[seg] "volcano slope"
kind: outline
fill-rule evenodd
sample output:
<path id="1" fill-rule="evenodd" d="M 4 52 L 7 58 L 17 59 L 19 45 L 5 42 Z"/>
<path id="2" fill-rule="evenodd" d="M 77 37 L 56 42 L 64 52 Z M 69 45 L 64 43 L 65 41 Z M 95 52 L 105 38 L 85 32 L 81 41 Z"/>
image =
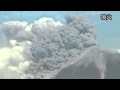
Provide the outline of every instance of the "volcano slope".
<path id="1" fill-rule="evenodd" d="M 91 47 L 88 49 L 87 50 L 88 52 L 86 53 L 85 51 L 84 55 L 82 54 L 78 57 L 76 58 L 76 62 L 75 62 L 71 64 L 66 67 L 65 67 L 60 71 L 52 78 L 57 79 L 118 79 L 120 78 L 120 74 L 119 70 L 120 66 L 120 54 L 117 52 L 112 51 L 104 50 L 99 47 L 98 47 L 94 46 L 96 47 Z"/>

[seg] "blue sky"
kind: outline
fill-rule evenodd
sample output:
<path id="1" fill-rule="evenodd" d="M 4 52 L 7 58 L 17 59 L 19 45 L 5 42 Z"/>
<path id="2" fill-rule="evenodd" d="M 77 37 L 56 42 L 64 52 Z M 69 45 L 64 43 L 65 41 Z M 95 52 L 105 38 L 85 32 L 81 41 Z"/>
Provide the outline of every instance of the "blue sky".
<path id="1" fill-rule="evenodd" d="M 82 14 L 84 15 L 95 25 L 97 34 L 97 40 L 98 44 L 99 44 L 107 48 L 116 48 L 120 49 L 120 20 L 119 15 L 120 17 L 120 11 L 92 11 L 75 11 L 72 13 L 78 14 Z M 0 11 L 0 23 L 4 22 L 2 21 L 18 20 L 22 21 L 26 21 L 30 23 L 35 22 L 33 21 L 37 20 L 42 17 L 51 17 L 62 22 L 63 23 L 65 23 L 64 15 L 68 12 L 66 11 Z M 100 18 L 100 14 L 104 14 L 103 13 L 107 14 L 111 14 L 113 20 L 109 21 L 101 21 Z"/>

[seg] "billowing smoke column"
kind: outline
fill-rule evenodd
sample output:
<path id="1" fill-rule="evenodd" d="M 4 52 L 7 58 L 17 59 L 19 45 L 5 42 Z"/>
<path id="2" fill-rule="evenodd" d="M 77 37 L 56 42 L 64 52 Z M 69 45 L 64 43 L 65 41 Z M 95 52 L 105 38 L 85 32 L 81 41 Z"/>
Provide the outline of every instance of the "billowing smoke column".
<path id="1" fill-rule="evenodd" d="M 64 25 L 58 21 L 54 21 L 52 18 L 46 18 L 44 17 L 35 22 L 31 24 L 30 24 L 26 22 L 13 21 L 5 22 L 1 24 L 0 29 L 3 33 L 3 37 L 4 41 L 0 46 L 1 46 L 0 51 L 0 78 L 32 78 L 30 79 L 39 78 L 39 79 L 46 78 L 68 78 L 68 74 L 71 75 L 69 78 L 99 78 L 104 79 L 107 71 L 106 66 L 110 66 L 109 65 L 105 63 L 113 61 L 119 61 L 120 55 L 115 51 L 109 51 L 101 48 L 100 46 L 96 45 L 96 35 L 94 26 L 83 16 L 76 15 L 72 14 L 67 14 L 65 17 L 67 23 L 68 24 Z M 90 77 L 90 75 L 84 77 L 85 75 L 80 75 L 84 72 L 75 73 L 79 71 L 80 66 L 84 65 L 85 67 L 86 68 L 92 64 L 90 63 L 94 63 L 98 71 L 98 74 L 94 77 Z M 89 71 L 88 73 L 93 71 L 87 70 Z M 95 77 L 98 75 L 100 77 Z M 87 72 L 86 69 L 85 72 Z M 77 76 L 78 73 L 78 77 Z"/>
<path id="2" fill-rule="evenodd" d="M 35 77 L 36 75 L 36 78 L 42 78 L 44 76 L 48 78 L 51 76 L 46 76 L 51 74 L 53 74 L 52 73 L 60 70 L 65 64 L 76 60 L 74 58 L 79 56 L 82 52 L 83 51 L 89 47 L 97 45 L 96 44 L 96 38 L 95 29 L 93 25 L 83 16 L 78 16 L 71 14 L 69 14 L 65 16 L 65 17 L 67 21 L 67 25 L 63 26 L 56 26 L 42 27 L 42 28 L 38 25 L 34 24 L 31 30 L 35 35 L 36 36 L 30 50 L 34 58 L 33 61 L 37 63 L 34 63 L 32 67 L 31 65 L 27 71 L 28 72 L 34 74 Z"/>
<path id="3" fill-rule="evenodd" d="M 82 51 L 80 50 L 87 48 L 96 44 L 96 42 L 95 38 L 96 38 L 94 26 L 89 23 L 83 16 L 77 16 L 79 17 L 69 14 L 66 16 L 67 24 L 66 26 L 60 26 L 54 27 L 56 26 L 48 27 L 42 27 L 42 28 L 35 24 L 32 28 L 32 32 L 36 35 L 36 37 L 33 41 L 35 42 L 32 45 L 31 49 L 32 55 L 36 58 L 34 59 L 40 61 L 38 60 L 45 58 L 57 57 L 58 55 L 56 54 L 64 54 L 65 52 L 70 56 L 72 56 L 72 51 L 75 54 L 74 52 L 79 53 Z"/>

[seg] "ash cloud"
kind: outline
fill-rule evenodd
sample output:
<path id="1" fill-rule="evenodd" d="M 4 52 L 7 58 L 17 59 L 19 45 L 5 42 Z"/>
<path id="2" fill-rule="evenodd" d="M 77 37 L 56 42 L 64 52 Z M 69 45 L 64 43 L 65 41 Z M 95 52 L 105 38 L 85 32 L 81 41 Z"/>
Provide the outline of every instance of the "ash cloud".
<path id="1" fill-rule="evenodd" d="M 4 22 L 1 26 L 1 30 L 4 34 L 7 40 L 15 39 L 16 40 L 20 42 L 26 40 L 31 40 L 32 37 L 33 39 L 33 34 L 28 31 L 30 31 L 29 28 L 30 26 L 31 28 L 30 24 L 29 26 L 27 22 L 13 21 L 8 21 L 10 22 Z"/>
<path id="2" fill-rule="evenodd" d="M 32 53 L 30 51 L 31 46 L 33 42 L 34 38 L 36 38 L 35 34 L 32 31 L 31 33 L 32 26 L 37 25 L 42 28 L 43 27 L 51 26 L 51 28 L 54 24 L 54 26 L 59 25 L 63 25 L 59 22 L 55 22 L 52 18 L 42 18 L 37 21 L 33 22 L 35 23 L 30 24 L 24 21 L 23 22 L 17 21 L 12 21 L 4 22 L 0 25 L 0 29 L 2 36 L 2 42 L 0 46 L 0 78 L 6 79 L 13 78 L 13 79 L 20 78 L 26 78 L 26 76 L 25 72 L 32 61 L 31 61 L 33 58 Z"/>
<path id="3" fill-rule="evenodd" d="M 1 38 L 3 38 L 0 49 L 0 78 L 5 78 L 3 79 L 8 78 L 6 79 L 14 78 L 12 79 L 21 78 L 25 78 L 24 70 L 26 70 L 30 63 L 30 61 L 32 57 L 32 56 L 29 49 L 30 49 L 30 47 L 32 43 L 31 41 L 34 36 L 33 35 L 30 31 L 31 29 L 27 22 L 13 21 L 7 21 L 9 22 L 5 22 L 0 25 L 0 32 L 1 30 L 3 37 Z"/>
<path id="4" fill-rule="evenodd" d="M 60 51 L 61 53 L 61 50 L 65 50 L 68 53 L 72 52 L 71 50 L 73 50 L 73 52 L 76 50 L 79 52 L 83 49 L 84 49 L 90 46 L 96 45 L 96 39 L 94 26 L 85 19 L 86 18 L 81 16 L 77 17 L 76 15 L 76 17 L 70 14 L 69 13 L 66 17 L 67 21 L 70 21 L 68 22 L 70 23 L 65 26 L 50 28 L 51 27 L 47 28 L 42 28 L 42 31 L 40 27 L 39 29 L 39 24 L 38 26 L 34 26 L 33 24 L 33 27 L 31 31 L 33 31 L 33 33 L 37 36 L 34 40 L 34 43 L 32 45 L 31 51 L 33 55 L 36 55 L 35 57 L 39 57 L 40 58 L 35 58 L 35 60 L 37 60 L 41 58 L 42 58 L 46 57 L 44 58 L 53 57 L 58 53 L 58 55 Z M 80 31 L 82 29 L 79 29 L 75 26 L 82 26 L 80 27 L 86 30 L 84 32 Z M 74 20 L 70 20 L 73 18 L 74 18 Z M 40 54 L 38 55 L 36 54 Z M 87 25 L 89 26 L 86 26 Z"/>
<path id="5" fill-rule="evenodd" d="M 65 17 L 66 21 L 66 25 L 64 25 L 58 21 L 54 21 L 52 18 L 48 18 L 44 17 L 35 22 L 31 24 L 30 24 L 26 22 L 14 21 L 4 22 L 0 27 L 0 31 L 3 33 L 4 43 L 2 43 L 0 50 L 0 78 L 21 78 L 25 79 L 29 78 L 33 79 L 37 78 L 41 79 L 41 78 L 45 79 L 49 78 L 68 78 L 66 77 L 69 73 L 69 78 L 99 78 L 104 79 L 109 71 L 109 67 L 108 62 L 119 62 L 120 60 L 120 54 L 116 51 L 112 51 L 104 49 L 97 45 L 96 38 L 96 32 L 94 25 L 83 16 L 81 15 L 67 14 Z M 90 77 L 94 75 L 89 74 L 91 69 L 95 73 L 95 77 Z M 8 72 L 8 76 L 4 75 Z M 84 73 L 89 75 L 85 75 L 81 74 Z M 93 69 L 93 67 L 95 68 L 97 69 Z"/>
<path id="6" fill-rule="evenodd" d="M 67 64 L 64 64 L 75 61 L 76 61 L 74 58 L 78 57 L 83 51 L 92 46 L 95 46 L 96 44 L 96 38 L 95 29 L 93 25 L 83 16 L 79 16 L 71 14 L 67 14 L 65 17 L 68 25 L 55 27 L 49 28 L 42 28 L 36 25 L 33 25 L 33 27 L 31 31 L 36 35 L 36 38 L 35 38 L 30 50 L 34 58 L 33 60 L 34 64 L 30 66 L 26 72 L 32 73 L 36 78 L 42 78 L 51 77 L 45 75 L 58 71 Z M 43 76 L 47 76 L 45 77 Z"/>

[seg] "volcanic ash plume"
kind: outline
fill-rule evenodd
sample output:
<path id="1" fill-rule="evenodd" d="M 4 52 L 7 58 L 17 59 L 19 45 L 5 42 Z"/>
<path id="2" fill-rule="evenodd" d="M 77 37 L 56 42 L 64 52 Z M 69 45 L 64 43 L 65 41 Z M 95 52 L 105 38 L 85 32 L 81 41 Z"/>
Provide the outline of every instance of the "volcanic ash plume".
<path id="1" fill-rule="evenodd" d="M 35 35 L 36 36 L 33 41 L 34 41 L 32 45 L 31 44 L 31 49 L 30 49 L 33 56 L 33 62 L 35 63 L 32 63 L 27 71 L 28 74 L 28 72 L 30 73 L 37 78 L 48 78 L 52 76 L 52 74 L 56 73 L 57 72 L 68 63 L 69 63 L 77 60 L 74 59 L 79 56 L 83 51 L 92 46 L 95 46 L 96 44 L 96 38 L 95 29 L 93 25 L 83 16 L 78 16 L 71 14 L 69 14 L 65 16 L 65 18 L 67 21 L 67 25 L 61 25 L 57 26 L 45 27 L 41 28 L 39 25 L 39 24 L 33 26 L 31 30 Z"/>

